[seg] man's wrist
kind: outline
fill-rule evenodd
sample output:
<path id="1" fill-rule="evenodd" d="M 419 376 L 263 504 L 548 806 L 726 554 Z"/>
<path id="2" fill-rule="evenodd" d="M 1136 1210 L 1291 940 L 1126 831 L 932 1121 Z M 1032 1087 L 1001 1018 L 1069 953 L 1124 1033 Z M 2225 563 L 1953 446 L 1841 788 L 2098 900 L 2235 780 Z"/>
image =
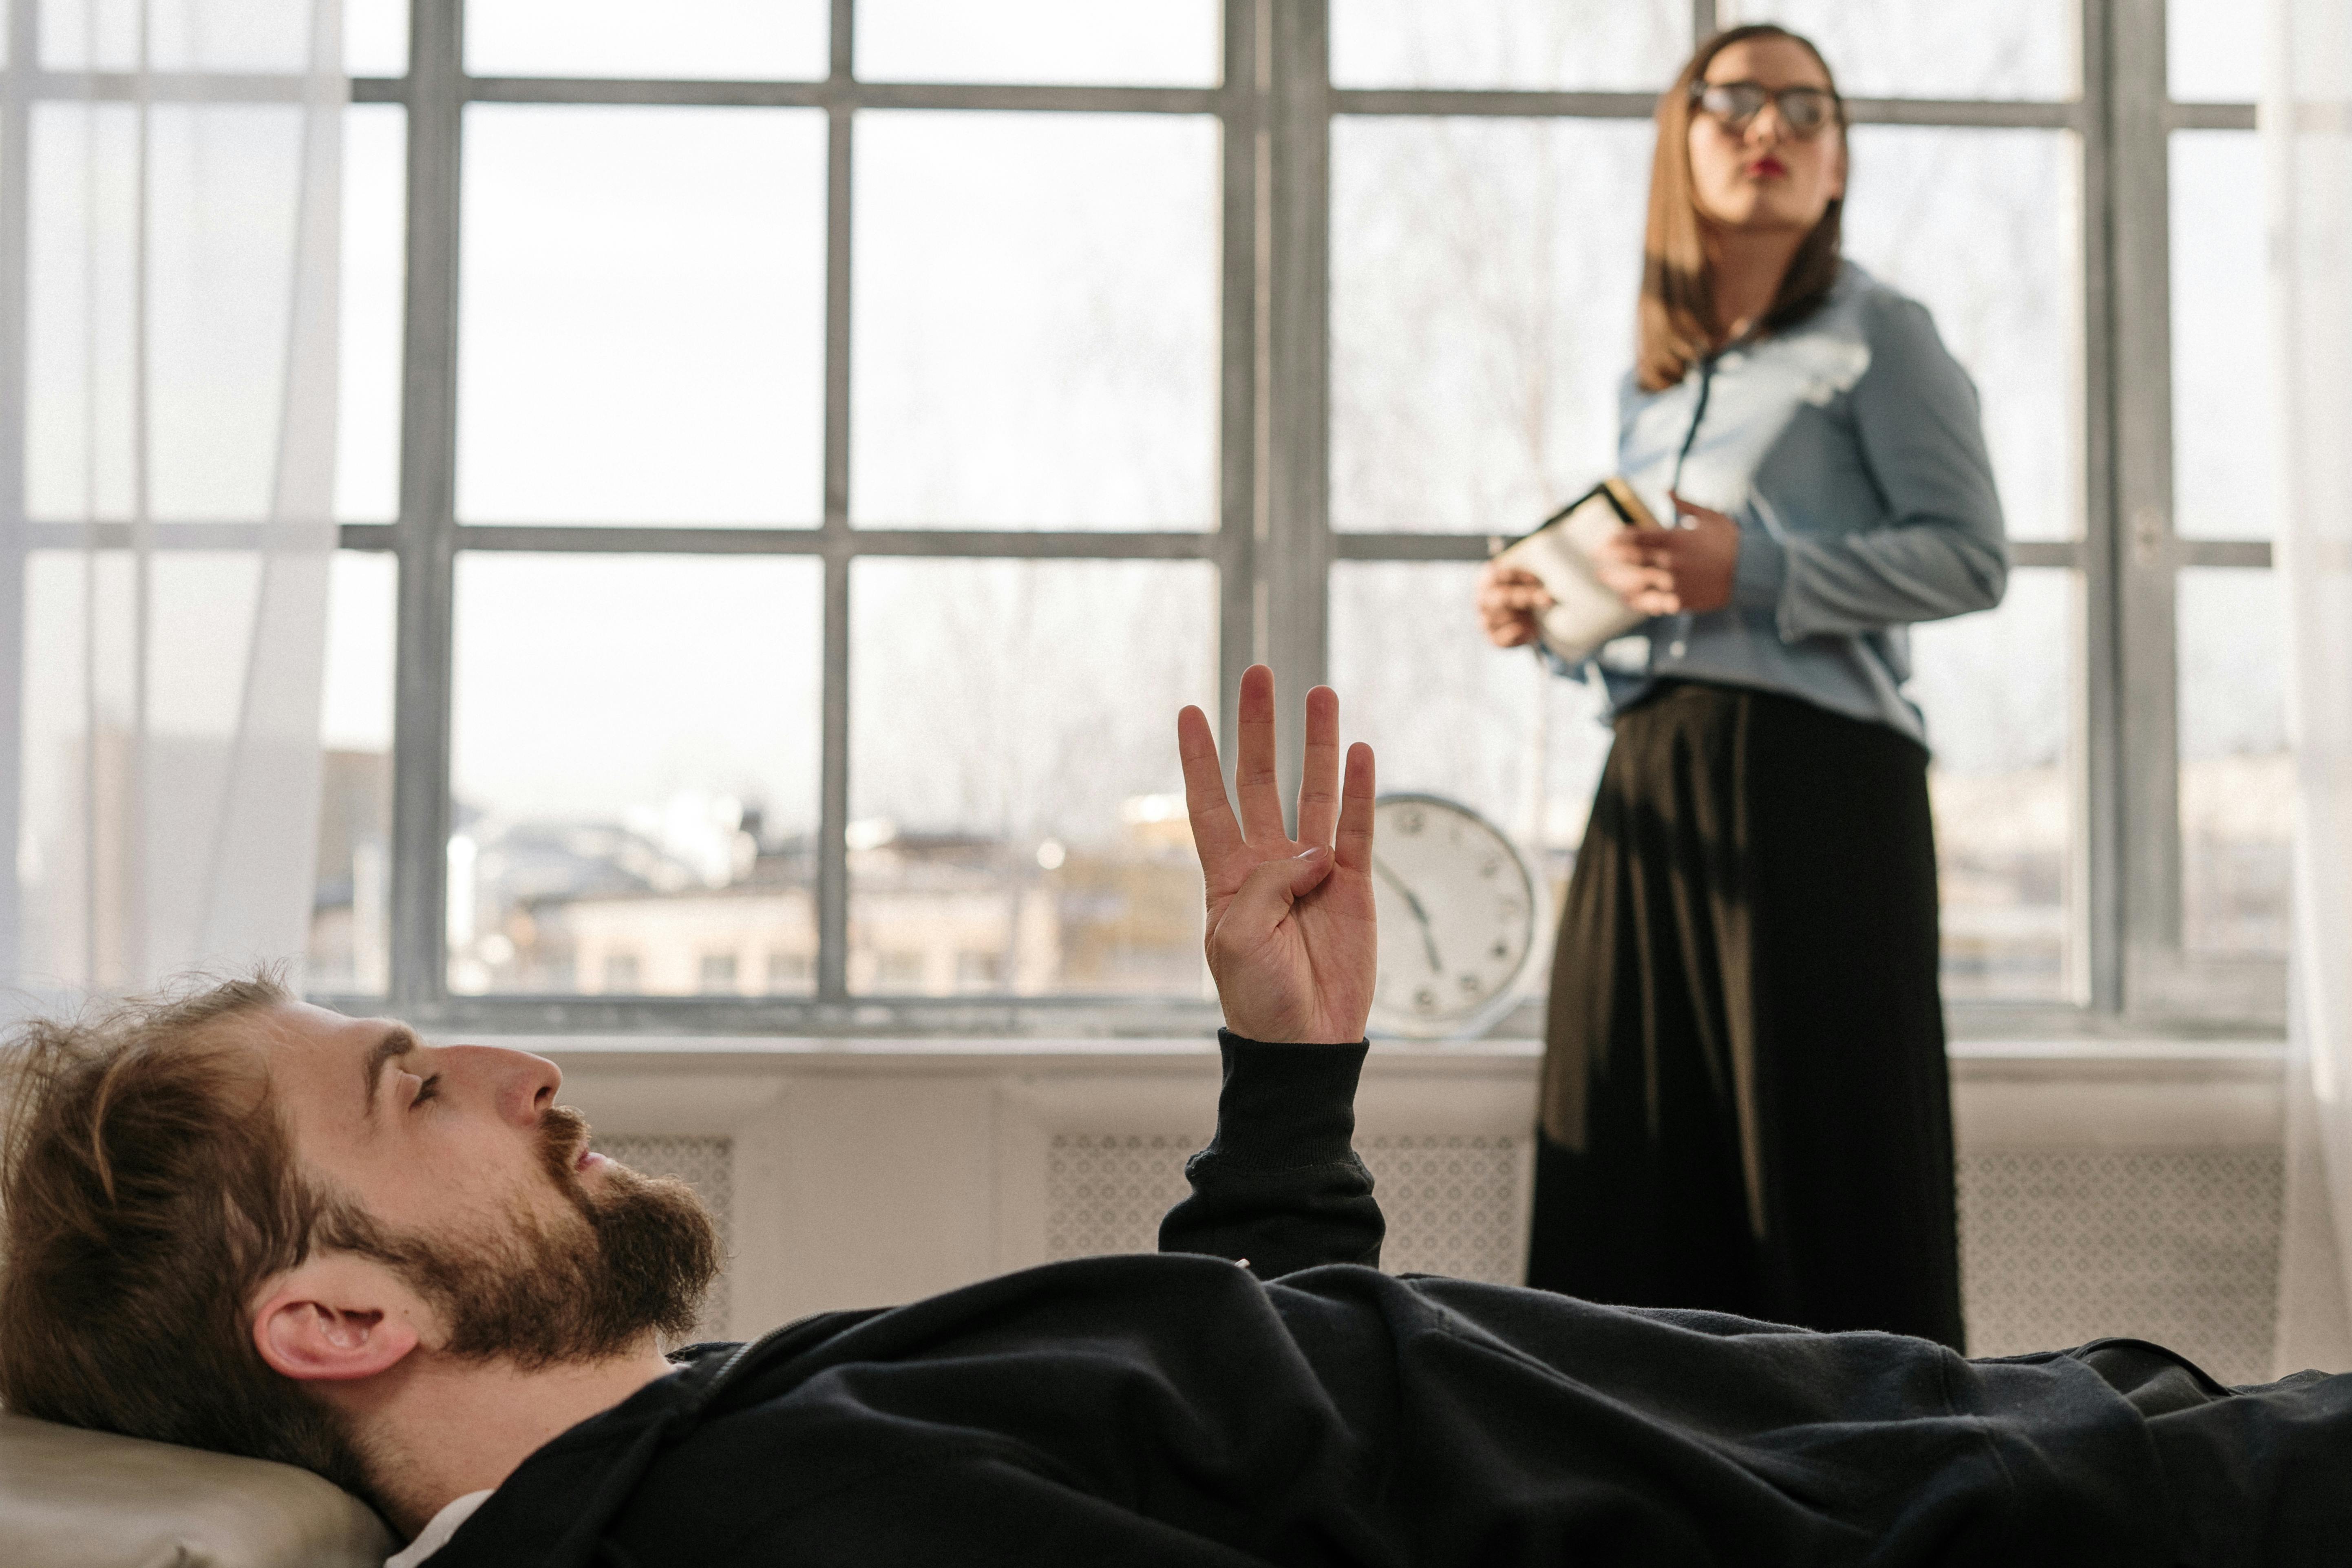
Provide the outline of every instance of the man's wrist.
<path id="1" fill-rule="evenodd" d="M 1228 1024 L 1220 1027 L 1219 1037 L 1222 1041 L 1243 1047 L 1259 1047 L 1304 1050 L 1349 1048 L 1368 1046 L 1368 1037 L 1360 1031 L 1351 1038 L 1286 1038 L 1279 1035 L 1263 1036 L 1249 1034 Z"/>
<path id="2" fill-rule="evenodd" d="M 1343 1031 L 1305 1032 L 1264 1020 L 1250 1027 L 1226 1015 L 1219 1029 L 1220 1038 L 1245 1045 L 1306 1047 L 1349 1047 L 1368 1044 L 1367 1031 L 1360 1025 L 1351 1035 Z"/>

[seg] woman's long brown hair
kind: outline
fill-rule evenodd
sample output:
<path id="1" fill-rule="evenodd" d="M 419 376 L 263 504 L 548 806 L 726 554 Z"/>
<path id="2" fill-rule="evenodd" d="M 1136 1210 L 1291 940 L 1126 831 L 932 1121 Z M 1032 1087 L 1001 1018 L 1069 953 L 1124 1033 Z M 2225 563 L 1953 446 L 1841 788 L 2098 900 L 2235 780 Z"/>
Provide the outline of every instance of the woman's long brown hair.
<path id="1" fill-rule="evenodd" d="M 1717 334 L 1712 291 L 1689 158 L 1691 89 L 1720 50 L 1735 43 L 1764 37 L 1786 38 L 1804 47 L 1821 65 L 1836 106 L 1837 134 L 1845 137 L 1844 108 L 1826 62 L 1811 41 L 1778 26 L 1754 23 L 1717 33 L 1699 47 L 1659 100 L 1655 112 L 1657 131 L 1644 242 L 1644 264 L 1637 317 L 1636 382 L 1652 393 L 1674 384 L 1713 346 Z M 1772 331 L 1801 319 L 1822 304 L 1836 280 L 1841 261 L 1843 197 L 1836 197 L 1796 251 L 1757 331 Z"/>

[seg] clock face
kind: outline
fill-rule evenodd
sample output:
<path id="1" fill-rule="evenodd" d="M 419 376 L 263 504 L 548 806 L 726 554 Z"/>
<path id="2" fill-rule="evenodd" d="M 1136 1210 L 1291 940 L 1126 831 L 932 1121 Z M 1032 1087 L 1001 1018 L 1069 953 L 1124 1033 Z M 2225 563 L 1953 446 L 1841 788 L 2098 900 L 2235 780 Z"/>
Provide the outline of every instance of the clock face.
<path id="1" fill-rule="evenodd" d="M 1434 796 L 1399 794 L 1376 802 L 1373 868 L 1379 927 L 1378 973 L 1371 1020 L 1373 1033 L 1430 1038 L 1475 1035 L 1494 1023 L 1510 1005 L 1536 943 L 1539 922 L 1538 887 L 1531 868 L 1509 838 L 1471 809 Z"/>

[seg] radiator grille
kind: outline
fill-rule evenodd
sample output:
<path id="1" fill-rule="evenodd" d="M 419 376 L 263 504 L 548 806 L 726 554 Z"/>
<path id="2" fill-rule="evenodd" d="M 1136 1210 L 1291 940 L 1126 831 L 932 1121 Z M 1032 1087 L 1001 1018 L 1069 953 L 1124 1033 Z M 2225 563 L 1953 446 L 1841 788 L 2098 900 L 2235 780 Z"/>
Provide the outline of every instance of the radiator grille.
<path id="1" fill-rule="evenodd" d="M 1048 1259 L 1154 1250 L 1160 1216 L 1189 1191 L 1181 1171 L 1186 1158 L 1206 1142 L 1205 1135 L 1121 1132 L 1068 1132 L 1053 1134 L 1048 1149 L 1046 1241 Z"/>
<path id="2" fill-rule="evenodd" d="M 1421 1134 L 1372 1134 L 1360 1140 L 1360 1153 L 1371 1172 L 1390 1227 L 1382 1262 L 1391 1271 L 1429 1273 L 1490 1282 L 1517 1282 L 1524 1268 L 1518 1193 L 1518 1168 L 1523 1140 L 1492 1135 Z"/>
<path id="3" fill-rule="evenodd" d="M 1520 1141 L 1498 1135 L 1372 1134 L 1359 1140 L 1359 1153 L 1372 1173 L 1389 1226 L 1382 1264 L 1392 1271 L 1441 1273 L 1465 1279 L 1509 1282 L 1520 1275 L 1520 1242 L 1517 1186 Z M 1048 1148 L 1046 1248 L 1051 1258 L 1153 1249 L 1160 1217 L 1187 1193 L 1182 1162 L 1206 1142 L 1206 1133 L 1065 1132 L 1053 1135 Z"/>
<path id="4" fill-rule="evenodd" d="M 1958 1163 L 1963 1274 L 1972 1354 L 1993 1355 L 2063 1347 L 2107 1334 L 2147 1338 L 2177 1349 L 2227 1383 L 2267 1379 L 2275 1309 L 2282 1165 L 2275 1150 L 2148 1150 L 1980 1151 Z M 1523 1239 L 1517 1170 L 1525 1141 L 1499 1135 L 1370 1134 L 1358 1141 L 1391 1226 L 1382 1261 L 1389 1269 L 1507 1282 L 1520 1278 Z M 1047 1254 L 1054 1258 L 1152 1249 L 1161 1215 L 1186 1194 L 1181 1163 L 1205 1140 L 1205 1132 L 1062 1131 L 1050 1137 L 1047 1179 Z"/>
<path id="5" fill-rule="evenodd" d="M 1962 1247 L 1971 1353 L 1991 1355 L 2060 1347 L 2110 1334 L 2148 1339 L 2179 1351 L 2226 1383 L 2267 1380 L 2274 1331 L 2283 1163 L 2275 1149 L 1979 1151 L 1959 1161 Z"/>

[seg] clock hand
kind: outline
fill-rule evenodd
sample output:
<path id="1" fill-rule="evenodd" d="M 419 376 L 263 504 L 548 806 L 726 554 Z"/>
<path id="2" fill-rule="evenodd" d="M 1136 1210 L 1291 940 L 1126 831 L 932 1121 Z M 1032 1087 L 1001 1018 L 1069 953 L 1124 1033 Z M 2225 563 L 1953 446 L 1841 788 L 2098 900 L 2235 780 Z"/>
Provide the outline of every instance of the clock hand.
<path id="1" fill-rule="evenodd" d="M 1387 881 L 1405 901 L 1410 911 L 1421 926 L 1427 957 L 1433 973 L 1443 973 L 1443 963 L 1434 942 L 1430 919 L 1419 900 L 1402 879 L 1375 853 L 1372 864 L 1377 874 Z"/>

